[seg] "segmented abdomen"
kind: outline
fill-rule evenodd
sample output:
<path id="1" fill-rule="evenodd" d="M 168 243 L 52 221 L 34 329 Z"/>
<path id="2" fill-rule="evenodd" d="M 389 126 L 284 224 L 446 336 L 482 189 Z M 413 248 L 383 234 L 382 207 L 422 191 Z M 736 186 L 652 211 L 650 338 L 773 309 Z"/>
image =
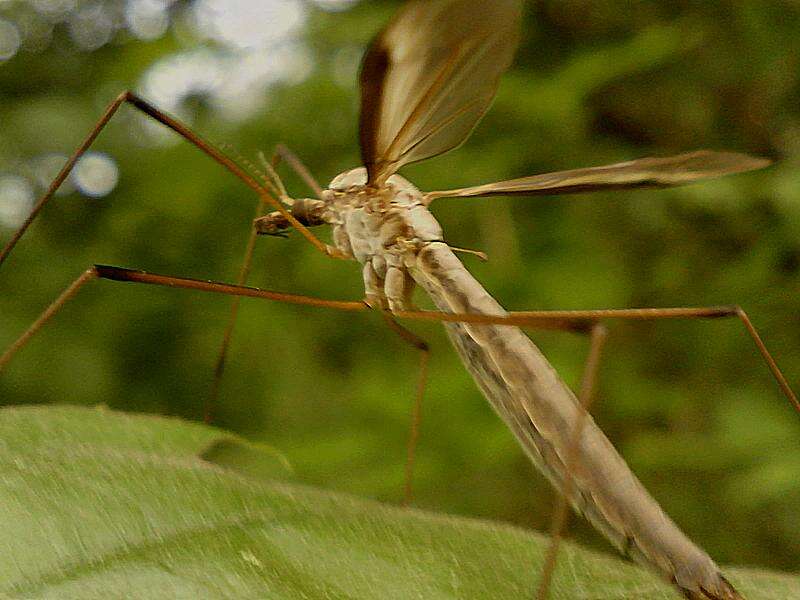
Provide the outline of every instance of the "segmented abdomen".
<path id="1" fill-rule="evenodd" d="M 622 552 L 679 586 L 687 597 L 717 600 L 735 600 L 741 598 L 724 578 L 710 557 L 686 537 L 645 489 L 591 417 L 584 414 L 582 432 L 575 456 L 573 505 Z M 446 323 L 447 332 L 464 363 L 489 402 L 512 431 L 530 458 L 559 490 L 567 479 L 565 466 L 579 416 L 583 411 L 576 398 L 532 341 L 518 328 L 513 326 Z M 418 253 L 411 273 L 415 280 L 429 295 L 440 310 L 452 313 L 472 313 L 500 316 L 508 314 L 469 273 L 445 243 L 426 244 Z"/>

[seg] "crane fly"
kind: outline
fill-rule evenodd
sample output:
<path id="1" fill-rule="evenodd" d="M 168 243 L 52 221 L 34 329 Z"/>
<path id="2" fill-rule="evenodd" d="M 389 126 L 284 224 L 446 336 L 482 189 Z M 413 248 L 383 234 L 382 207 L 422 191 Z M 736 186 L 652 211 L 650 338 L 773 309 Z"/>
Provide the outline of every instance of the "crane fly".
<path id="1" fill-rule="evenodd" d="M 287 161 L 317 194 L 315 198 L 291 199 L 270 163 L 264 163 L 265 175 L 241 165 L 170 116 L 131 92 L 122 93 L 108 108 L 1 254 L 1 264 L 121 104 L 130 104 L 188 140 L 245 183 L 275 212 L 256 218 L 250 242 L 257 234 L 278 235 L 292 227 L 328 257 L 357 261 L 362 267 L 365 301 L 334 301 L 268 291 L 242 285 L 249 267 L 249 254 L 237 284 L 196 280 L 99 265 L 88 268 L 0 358 L 0 369 L 85 283 L 99 279 L 168 286 L 217 293 L 353 311 L 381 310 L 389 327 L 423 352 L 418 402 L 423 392 L 427 345 L 394 319 L 441 320 L 460 358 L 495 411 L 509 427 L 528 456 L 561 493 L 563 501 L 554 519 L 552 546 L 538 583 L 538 597 L 546 598 L 568 503 L 622 552 L 674 584 L 687 598 L 721 600 L 741 598 L 711 558 L 684 534 L 651 497 L 588 413 L 605 333 L 604 320 L 738 317 L 755 343 L 784 394 L 800 409 L 796 398 L 743 309 L 731 307 L 506 312 L 460 262 L 428 208 L 434 200 L 502 195 L 550 195 L 616 189 L 675 186 L 766 167 L 769 160 L 732 152 L 696 151 L 663 158 L 647 158 L 605 166 L 577 169 L 425 194 L 397 173 L 403 166 L 445 153 L 463 143 L 492 103 L 501 76 L 511 63 L 520 39 L 522 0 L 410 0 L 370 44 L 361 68 L 360 148 L 363 166 L 340 174 L 324 190 L 287 149 L 279 148 L 277 156 Z M 520 326 L 582 332 L 590 336 L 590 349 L 580 390 L 573 394 Z M 411 300 L 415 286 L 423 289 L 436 305 L 437 311 L 416 310 Z M 332 226 L 333 245 L 322 243 L 309 229 L 320 225 Z"/>

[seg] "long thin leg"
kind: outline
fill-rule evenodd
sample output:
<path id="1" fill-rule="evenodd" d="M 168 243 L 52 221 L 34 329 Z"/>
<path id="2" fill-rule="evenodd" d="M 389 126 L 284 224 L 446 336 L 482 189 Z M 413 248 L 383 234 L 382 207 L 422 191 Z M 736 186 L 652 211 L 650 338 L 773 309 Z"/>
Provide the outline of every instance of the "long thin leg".
<path id="1" fill-rule="evenodd" d="M 234 297 L 231 303 L 229 317 L 215 364 L 211 388 L 204 407 L 204 422 L 210 425 L 213 421 L 213 412 L 218 398 L 228 352 L 231 342 L 241 303 L 241 297 Z M 251 227 L 242 264 L 236 281 L 237 285 L 244 286 L 251 270 L 253 256 L 257 235 L 256 229 Z M 266 204 L 264 200 L 260 198 L 255 214 L 257 219 L 263 215 Z"/>
<path id="2" fill-rule="evenodd" d="M 233 296 L 259 298 L 300 305 L 322 307 L 354 312 L 363 312 L 371 309 L 362 301 L 335 301 L 279 292 L 212 281 L 206 281 L 153 274 L 111 266 L 94 265 L 88 269 L 69 286 L 40 316 L 0 357 L 0 372 L 6 366 L 14 355 L 88 282 L 98 279 L 146 284 L 176 288 L 202 291 Z"/>
<path id="3" fill-rule="evenodd" d="M 291 214 L 270 192 L 230 158 L 213 145 L 195 133 L 185 125 L 129 91 L 119 95 L 107 108 L 86 138 L 69 158 L 66 164 L 34 207 L 29 216 L 12 237 L 6 246 L 0 252 L 0 266 L 41 211 L 51 199 L 56 191 L 69 175 L 80 158 L 88 149 L 122 104 L 128 103 L 155 120 L 177 133 L 225 168 L 282 214 L 292 226 L 300 232 L 309 242 L 326 255 L 337 258 L 343 258 L 337 249 L 322 242 Z"/>
<path id="4" fill-rule="evenodd" d="M 595 390 L 602 350 L 607 337 L 607 329 L 602 323 L 595 323 L 590 329 L 590 347 L 581 383 L 578 399 L 584 411 L 580 413 L 574 425 L 570 448 L 566 456 L 565 465 L 567 474 L 562 494 L 558 494 L 551 525 L 551 540 L 542 569 L 537 596 L 537 600 L 547 600 L 550 586 L 555 568 L 561 539 L 569 518 L 569 507 L 575 486 L 572 474 L 577 466 L 579 442 L 587 416 L 595 397 Z"/>
<path id="5" fill-rule="evenodd" d="M 91 267 L 83 273 L 65 289 L 65 290 L 54 302 L 50 304 L 35 322 L 0 356 L 0 372 L 4 368 L 11 359 L 68 301 L 74 297 L 85 284 L 97 278 L 97 273 L 95 268 Z"/>
<path id="6" fill-rule="evenodd" d="M 227 357 L 240 307 L 241 297 L 234 297 L 231 306 L 229 317 L 215 364 L 211 388 L 204 409 L 204 421 L 209 424 L 213 421 L 213 410 L 218 398 Z M 322 189 L 310 172 L 295 154 L 284 145 L 278 144 L 269 163 L 274 170 L 282 159 L 321 197 Z M 236 283 L 241 286 L 245 285 L 251 269 L 253 253 L 258 234 L 256 228 L 251 228 L 243 260 Z M 264 215 L 266 203 L 261 197 L 256 210 L 255 219 Z"/>
<path id="7" fill-rule="evenodd" d="M 231 304 L 229 317 L 215 364 L 211 388 L 204 409 L 204 421 L 208 424 L 213 423 L 213 411 L 218 398 L 227 357 L 239 312 L 241 301 L 241 297 L 234 297 Z M 244 256 L 237 279 L 236 284 L 241 286 L 245 285 L 251 269 L 253 255 L 258 234 L 256 228 L 250 228 L 248 239 Z M 255 214 L 256 220 L 264 214 L 266 203 L 262 197 L 258 202 Z M 272 166 L 276 167 L 281 156 L 276 148 L 272 158 Z"/>
<path id="8" fill-rule="evenodd" d="M 430 349 L 428 344 L 421 338 L 401 325 L 387 313 L 383 313 L 384 320 L 391 330 L 398 334 L 404 341 L 420 351 L 420 360 L 419 371 L 414 403 L 412 409 L 411 421 L 407 446 L 407 458 L 405 468 L 404 497 L 403 505 L 410 505 L 413 500 L 413 476 L 417 444 L 419 437 L 422 414 L 422 404 L 427 383 Z"/>
<path id="9" fill-rule="evenodd" d="M 612 319 L 640 320 L 689 319 L 712 319 L 737 317 L 744 326 L 781 390 L 799 414 L 800 402 L 747 314 L 740 306 L 729 306 L 658 308 L 613 309 L 550 311 L 525 311 L 509 312 L 507 316 L 499 317 L 471 314 L 442 313 L 434 311 L 415 311 L 395 312 L 395 317 L 433 321 L 515 325 L 520 326 L 579 331 L 589 331 L 594 322 Z"/>

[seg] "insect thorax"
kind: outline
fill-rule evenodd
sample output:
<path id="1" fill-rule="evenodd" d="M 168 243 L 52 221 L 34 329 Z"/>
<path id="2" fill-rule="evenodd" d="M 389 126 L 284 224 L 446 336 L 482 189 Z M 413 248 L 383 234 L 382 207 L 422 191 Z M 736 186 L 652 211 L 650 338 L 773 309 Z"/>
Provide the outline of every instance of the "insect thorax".
<path id="1" fill-rule="evenodd" d="M 337 248 L 362 264 L 366 298 L 384 307 L 400 310 L 409 307 L 413 281 L 407 271 L 413 266 L 418 252 L 429 243 L 442 241 L 443 237 L 441 226 L 424 205 L 422 193 L 412 184 L 399 175 L 393 175 L 381 189 L 366 187 L 366 169 L 358 168 L 341 174 L 332 181 L 326 194 L 328 203 L 328 221 L 333 227 L 333 240 Z"/>

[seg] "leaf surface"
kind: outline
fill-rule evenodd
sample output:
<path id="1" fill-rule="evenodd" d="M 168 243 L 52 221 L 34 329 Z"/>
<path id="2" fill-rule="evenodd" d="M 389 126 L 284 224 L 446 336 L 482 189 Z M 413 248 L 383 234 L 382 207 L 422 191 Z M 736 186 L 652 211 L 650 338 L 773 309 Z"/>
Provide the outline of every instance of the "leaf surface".
<path id="1" fill-rule="evenodd" d="M 253 446 L 219 430 L 175 419 L 121 414 L 100 408 L 4 408 L 0 413 L 0 592 L 6 598 L 182 598 L 375 599 L 531 598 L 547 546 L 546 537 L 508 526 L 399 508 L 273 480 L 287 475 L 285 463 L 271 449 Z M 552 597 L 576 599 L 672 599 L 680 596 L 654 576 L 618 559 L 566 543 L 559 562 Z M 736 586 L 751 600 L 800 597 L 800 578 L 750 569 L 725 569 Z M 235 470 L 236 443 L 245 448 L 245 470 Z M 253 470 L 256 452 L 263 452 L 263 465 Z M 200 457 L 225 456 L 220 465 Z"/>

